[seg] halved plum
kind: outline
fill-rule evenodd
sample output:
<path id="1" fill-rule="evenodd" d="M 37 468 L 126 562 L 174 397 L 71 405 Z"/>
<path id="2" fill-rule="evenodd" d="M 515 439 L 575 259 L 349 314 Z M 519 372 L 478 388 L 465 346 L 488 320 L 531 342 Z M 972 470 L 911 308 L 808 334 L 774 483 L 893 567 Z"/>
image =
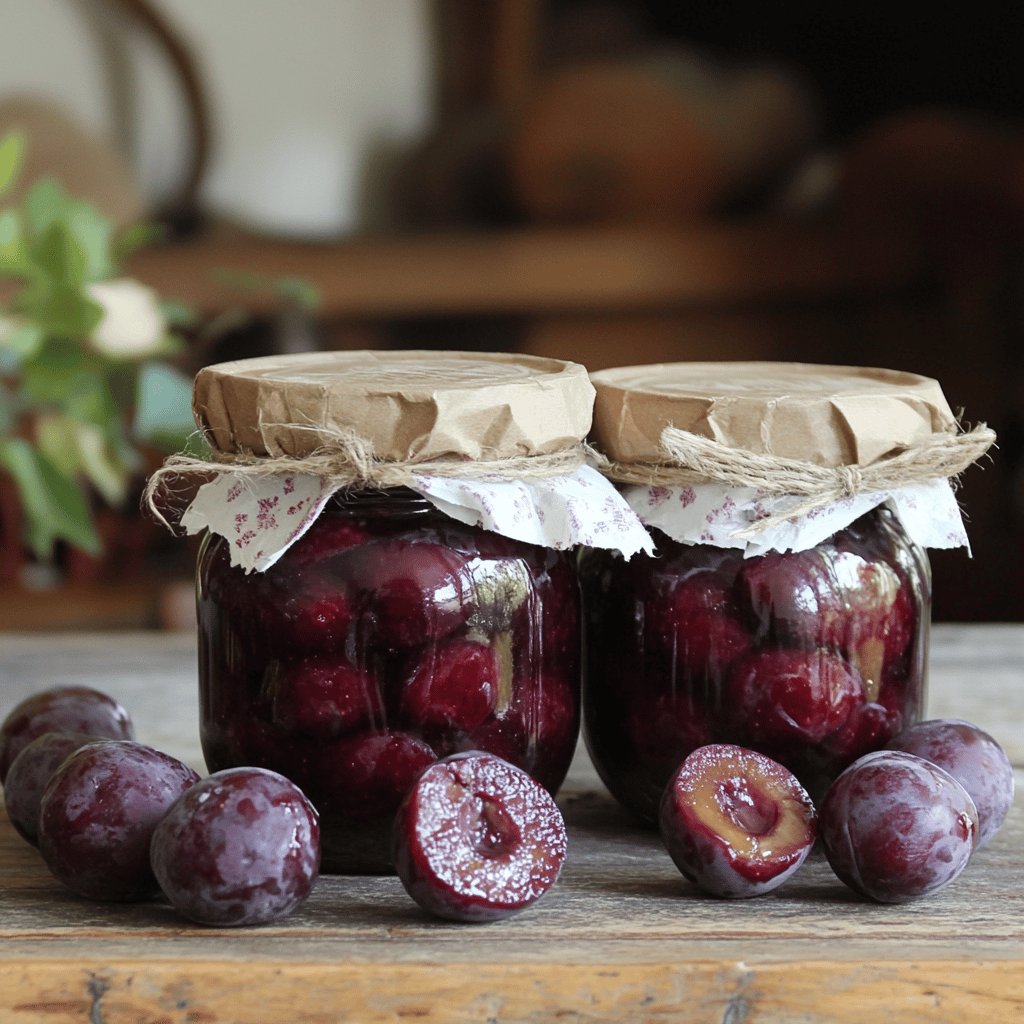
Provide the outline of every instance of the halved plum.
<path id="1" fill-rule="evenodd" d="M 711 895 L 730 898 L 752 897 L 770 892 L 787 880 L 805 862 L 817 835 L 817 813 L 809 796 L 788 769 L 763 754 L 731 744 L 712 744 L 694 750 L 679 767 L 664 791 L 659 814 L 660 831 L 671 857 L 685 877 Z"/>
<path id="2" fill-rule="evenodd" d="M 451 756 L 432 765 L 419 776 L 396 815 L 394 833 L 394 860 L 399 877 L 410 896 L 425 910 L 440 917 L 463 922 L 494 921 L 522 911 L 548 892 L 559 876 L 567 851 L 567 835 L 562 815 L 550 794 L 525 772 L 491 754 L 475 751 Z"/>

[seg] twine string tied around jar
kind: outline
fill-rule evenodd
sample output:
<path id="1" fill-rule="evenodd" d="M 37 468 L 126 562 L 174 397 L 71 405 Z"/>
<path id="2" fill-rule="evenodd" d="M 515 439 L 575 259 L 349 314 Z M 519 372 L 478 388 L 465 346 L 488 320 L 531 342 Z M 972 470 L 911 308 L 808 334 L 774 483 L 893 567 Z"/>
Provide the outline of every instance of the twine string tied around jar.
<path id="1" fill-rule="evenodd" d="M 823 466 L 803 460 L 725 446 L 719 441 L 671 426 L 662 431 L 660 443 L 665 456 L 664 462 L 635 464 L 606 461 L 603 470 L 617 483 L 653 486 L 681 486 L 710 483 L 755 489 L 772 496 L 796 499 L 786 510 L 760 518 L 735 536 L 750 538 L 765 530 L 855 495 L 894 489 L 943 478 L 952 480 L 985 454 L 997 439 L 994 431 L 982 422 L 968 431 L 956 434 L 941 433 L 868 465 Z"/>
<path id="2" fill-rule="evenodd" d="M 395 460 L 379 458 L 368 441 L 354 432 L 336 430 L 327 441 L 306 455 L 259 454 L 248 451 L 225 452 L 212 447 L 208 457 L 180 454 L 169 456 L 149 478 L 142 496 L 142 503 L 158 521 L 169 525 L 158 503 L 158 495 L 170 491 L 174 479 L 210 479 L 231 474 L 242 479 L 303 474 L 321 477 L 331 489 L 384 489 L 416 486 L 418 478 L 428 476 L 482 480 L 492 482 L 543 479 L 570 474 L 585 465 L 598 464 L 599 458 L 584 441 L 548 453 L 512 455 L 489 459 L 473 459 L 455 456 L 438 458 Z M 324 428 L 288 424 L 291 430 L 313 429 L 323 439 Z"/>

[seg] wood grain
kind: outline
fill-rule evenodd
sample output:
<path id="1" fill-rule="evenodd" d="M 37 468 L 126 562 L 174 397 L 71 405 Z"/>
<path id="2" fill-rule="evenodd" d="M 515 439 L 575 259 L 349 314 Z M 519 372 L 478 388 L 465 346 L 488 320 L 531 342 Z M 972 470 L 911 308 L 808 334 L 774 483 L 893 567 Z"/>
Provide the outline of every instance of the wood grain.
<path id="1" fill-rule="evenodd" d="M 272 293 L 242 293 L 219 276 L 226 270 L 269 277 L 296 276 L 311 282 L 319 291 L 324 318 L 402 317 L 430 315 L 484 315 L 670 308 L 683 303 L 770 301 L 887 293 L 919 282 L 926 268 L 925 255 L 906 234 L 885 238 L 874 228 L 869 239 L 847 226 L 832 224 L 798 225 L 766 221 L 737 224 L 702 224 L 680 229 L 651 228 L 533 229 L 503 232 L 367 238 L 336 244 L 311 244 L 217 233 L 192 242 L 142 250 L 133 257 L 127 270 L 168 298 L 178 298 L 205 315 L 239 307 L 263 312 L 280 306 Z"/>
<path id="2" fill-rule="evenodd" d="M 861 901 L 838 882 L 819 853 L 780 891 L 755 900 L 727 902 L 703 898 L 681 878 L 653 833 L 636 828 L 603 792 L 582 752 L 560 799 L 570 831 L 570 859 L 556 888 L 529 912 L 495 925 L 462 926 L 428 920 L 391 877 L 323 877 L 301 911 L 276 926 L 236 931 L 191 927 L 161 902 L 124 906 L 88 903 L 63 890 L 5 821 L 0 821 L 0 1017 L 3 1024 L 83 1022 L 109 1024 L 286 1024 L 342 1021 L 711 1021 L 733 1024 L 785 1021 L 999 1022 L 1024 1019 L 1024 903 L 1019 851 L 1024 842 L 1024 817 L 1019 800 L 1001 834 L 977 854 L 965 874 L 943 893 L 907 906 L 887 907 Z M 39 637 L 0 633 L 0 717 L 25 694 L 48 685 L 88 681 L 118 695 L 133 710 L 143 739 L 202 766 L 196 735 L 194 641 L 191 637 L 138 634 Z M 1024 698 L 1018 681 L 1024 654 L 1024 626 L 938 626 L 934 630 L 930 713 L 970 717 L 992 731 L 1010 751 L 1024 782 Z"/>

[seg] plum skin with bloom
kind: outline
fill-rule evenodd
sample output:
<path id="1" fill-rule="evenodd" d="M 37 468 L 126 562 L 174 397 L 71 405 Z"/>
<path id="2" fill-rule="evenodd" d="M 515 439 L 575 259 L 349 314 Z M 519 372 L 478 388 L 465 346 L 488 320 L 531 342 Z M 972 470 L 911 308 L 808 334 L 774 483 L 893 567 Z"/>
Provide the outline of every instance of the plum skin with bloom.
<path id="1" fill-rule="evenodd" d="M 978 840 L 978 814 L 968 792 L 945 769 L 910 752 L 883 749 L 864 755 L 842 772 L 829 787 L 820 810 L 820 832 L 827 858 L 838 878 L 858 893 L 882 903 L 900 903 L 939 891 L 958 877 L 970 860 Z"/>
<path id="2" fill-rule="evenodd" d="M 12 762 L 4 783 L 4 802 L 8 819 L 21 836 L 33 846 L 38 846 L 40 804 L 47 785 L 65 759 L 86 744 L 99 741 L 97 737 L 78 732 L 48 732 L 37 737 L 24 747 Z"/>
<path id="3" fill-rule="evenodd" d="M 101 738 L 132 740 L 135 738 L 134 726 L 128 713 L 118 702 L 104 692 L 86 686 L 68 686 L 53 688 L 33 694 L 14 707 L 0 725 L 0 784 L 4 781 L 11 764 L 22 748 L 45 732 L 81 732 Z"/>
<path id="4" fill-rule="evenodd" d="M 961 719 L 932 719 L 914 724 L 887 743 L 888 748 L 917 754 L 945 769 L 966 789 L 974 802 L 979 818 L 978 847 L 991 840 L 1000 829 L 1013 803 L 1015 783 L 1012 765 L 1005 751 L 992 736 L 972 723 Z"/>
<path id="5" fill-rule="evenodd" d="M 150 866 L 149 845 L 154 828 L 176 799 L 200 779 L 198 773 L 174 757 L 143 744 L 126 740 L 103 740 L 83 746 L 65 760 L 49 782 L 42 796 L 39 820 L 39 850 L 52 875 L 74 892 L 91 899 L 125 902 L 150 898 L 159 891 Z"/>
<path id="6" fill-rule="evenodd" d="M 199 924 L 219 926 L 239 926 L 265 924 L 288 916 L 307 898 L 318 876 L 320 856 L 318 814 L 301 790 L 289 780 L 272 770 L 249 767 L 222 770 L 199 781 L 176 800 L 153 831 L 150 847 L 150 864 L 163 892 L 177 911 Z"/>
<path id="7" fill-rule="evenodd" d="M 722 743 L 699 747 L 686 757 L 666 787 L 660 804 L 659 826 L 666 849 L 683 875 L 707 893 L 724 898 L 746 898 L 762 895 L 779 887 L 797 871 L 809 854 L 817 835 L 817 813 L 808 794 L 787 768 L 763 754 L 736 745 Z"/>

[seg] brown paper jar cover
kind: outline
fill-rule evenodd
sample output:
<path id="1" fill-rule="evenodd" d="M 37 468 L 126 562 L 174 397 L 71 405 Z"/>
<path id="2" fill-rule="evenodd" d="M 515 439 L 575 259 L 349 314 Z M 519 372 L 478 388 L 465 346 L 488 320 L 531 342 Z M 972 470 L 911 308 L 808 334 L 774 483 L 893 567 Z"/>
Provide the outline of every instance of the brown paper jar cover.
<path id="1" fill-rule="evenodd" d="M 781 362 L 685 362 L 622 367 L 592 373 L 596 393 L 592 441 L 604 454 L 621 463 L 660 463 L 667 457 L 659 441 L 667 425 L 718 441 L 724 446 L 832 467 L 851 465 L 866 466 L 919 443 L 935 434 L 956 434 L 957 423 L 937 381 L 913 373 L 876 368 Z"/>
<path id="2" fill-rule="evenodd" d="M 340 434 L 352 432 L 370 445 L 376 458 L 399 462 L 449 458 L 483 460 L 548 454 L 572 447 L 585 438 L 591 426 L 594 391 L 584 367 L 574 362 L 515 354 L 417 350 L 383 351 L 360 350 L 304 354 L 233 361 L 205 367 L 196 376 L 193 398 L 194 418 L 212 446 L 222 452 L 250 452 L 256 455 L 303 457 L 330 445 Z"/>

